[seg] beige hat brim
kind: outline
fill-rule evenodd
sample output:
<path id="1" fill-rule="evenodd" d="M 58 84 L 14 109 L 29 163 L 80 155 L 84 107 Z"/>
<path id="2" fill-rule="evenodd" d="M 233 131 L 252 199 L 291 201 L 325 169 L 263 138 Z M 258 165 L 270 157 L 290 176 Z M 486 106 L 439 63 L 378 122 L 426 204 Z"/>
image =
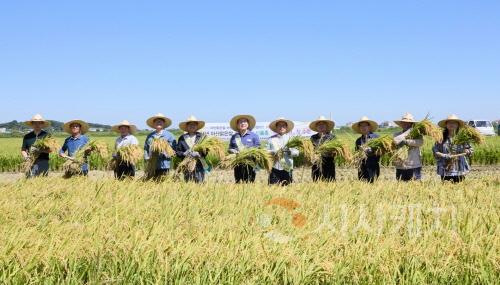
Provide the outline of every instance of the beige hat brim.
<path id="1" fill-rule="evenodd" d="M 438 127 L 439 126 L 444 129 L 446 128 L 447 122 L 452 121 L 454 121 L 458 123 L 459 125 L 459 127 L 464 127 L 465 123 L 465 122 L 459 119 L 444 119 L 446 120 L 442 120 L 438 123 Z"/>
<path id="2" fill-rule="evenodd" d="M 327 124 L 327 131 L 331 131 L 333 130 L 335 126 L 335 122 L 331 120 L 316 120 L 312 122 L 311 122 L 309 126 L 310 129 L 316 132 L 318 132 L 317 125 L 318 123 L 323 122 Z"/>
<path id="3" fill-rule="evenodd" d="M 33 128 L 33 122 L 41 122 L 43 123 L 42 128 L 46 128 L 50 126 L 50 122 L 45 120 L 32 120 L 24 122 L 25 124 L 26 125 L 32 128 Z"/>
<path id="4" fill-rule="evenodd" d="M 198 120 L 194 121 L 194 120 L 192 121 L 186 121 L 179 123 L 179 128 L 184 131 L 187 132 L 188 132 L 187 127 L 188 124 L 193 122 L 197 123 L 197 127 L 196 131 L 197 131 L 204 128 L 206 122 Z"/>
<path id="5" fill-rule="evenodd" d="M 89 130 L 89 124 L 81 120 L 73 120 L 68 122 L 63 125 L 63 130 L 67 133 L 72 134 L 70 126 L 75 123 L 79 124 L 81 126 L 80 131 L 81 134 L 84 134 L 88 132 Z"/>
<path id="6" fill-rule="evenodd" d="M 283 119 L 279 119 L 270 123 L 269 127 L 273 132 L 278 133 L 277 130 L 277 124 L 280 122 L 286 122 L 287 126 L 287 132 L 284 134 L 290 133 L 294 128 L 294 123 L 290 120 Z"/>
<path id="7" fill-rule="evenodd" d="M 164 116 L 152 116 L 154 117 L 150 117 L 146 122 L 148 126 L 154 129 L 155 127 L 154 122 L 156 119 L 160 119 L 164 120 L 165 124 L 164 128 L 166 129 L 167 128 L 172 125 L 172 120 Z"/>
<path id="8" fill-rule="evenodd" d="M 369 120 L 360 120 L 362 121 L 355 122 L 352 126 L 353 131 L 354 131 L 359 134 L 361 134 L 360 128 L 359 124 L 364 122 L 369 124 L 371 128 L 371 132 L 375 132 L 378 129 L 379 125 L 375 121 Z"/>
<path id="9" fill-rule="evenodd" d="M 137 132 L 137 127 L 135 125 L 119 124 L 120 125 L 116 125 L 112 126 L 112 131 L 119 133 L 120 132 L 119 128 L 122 126 L 126 126 L 129 127 L 130 133 L 133 134 Z"/>
<path id="10" fill-rule="evenodd" d="M 256 126 L 256 120 L 253 116 L 249 115 L 237 115 L 231 119 L 230 124 L 231 129 L 232 129 L 237 132 L 239 131 L 238 126 L 238 121 L 241 119 L 247 119 L 248 121 L 249 126 L 248 129 L 251 130 Z"/>
<path id="11" fill-rule="evenodd" d="M 417 123 L 417 121 L 411 120 L 398 120 L 393 122 L 398 125 L 400 127 L 402 127 L 402 123 Z"/>

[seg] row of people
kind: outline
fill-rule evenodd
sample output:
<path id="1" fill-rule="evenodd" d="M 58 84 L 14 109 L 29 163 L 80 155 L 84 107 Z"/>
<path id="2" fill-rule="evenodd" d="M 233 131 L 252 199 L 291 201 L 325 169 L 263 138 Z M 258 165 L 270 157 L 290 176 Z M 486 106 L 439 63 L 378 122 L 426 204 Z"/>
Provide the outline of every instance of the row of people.
<path id="1" fill-rule="evenodd" d="M 438 123 L 443 129 L 443 141 L 434 143 L 433 152 L 437 160 L 437 172 L 443 180 L 459 182 L 471 171 L 467 158 L 474 151 L 470 145 L 453 145 L 453 137 L 465 123 L 454 114 Z M 179 124 L 179 128 L 185 132 L 177 139 L 166 129 L 172 124 L 172 120 L 160 113 L 149 118 L 145 123 L 154 130 L 147 136 L 144 146 L 144 158 L 146 162 L 150 159 L 153 139 L 164 139 L 175 151 L 175 155 L 182 159 L 188 156 L 200 158 L 201 154 L 192 149 L 203 136 L 199 131 L 205 126 L 205 122 L 192 116 Z M 423 139 L 406 139 L 416 121 L 411 114 L 407 113 L 394 122 L 403 130 L 394 134 L 394 141 L 398 147 L 408 146 L 408 155 L 406 159 L 398 162 L 395 166 L 397 179 L 401 181 L 421 180 L 422 165 L 421 148 L 424 143 Z M 352 125 L 353 131 L 361 135 L 355 142 L 356 149 L 366 151 L 367 159 L 362 162 L 358 170 L 358 179 L 372 183 L 380 176 L 380 158 L 370 148 L 361 148 L 369 141 L 379 137 L 375 132 L 379 126 L 374 120 L 364 117 Z M 252 115 L 237 115 L 231 119 L 230 126 L 235 132 L 230 139 L 228 153 L 236 154 L 245 148 L 257 148 L 261 146 L 260 138 L 252 130 L 257 123 Z M 77 151 L 90 141 L 86 135 L 90 126 L 82 120 L 73 120 L 64 124 L 63 128 L 69 135 L 59 152 L 60 157 L 71 159 Z M 299 150 L 291 148 L 284 152 L 283 158 L 275 162 L 269 175 L 269 184 L 287 185 L 293 182 L 293 158 L 299 156 Z M 270 123 L 269 127 L 275 134 L 270 137 L 267 144 L 267 150 L 273 155 L 283 149 L 291 138 L 290 133 L 294 127 L 293 121 L 283 118 L 279 118 Z M 50 124 L 40 115 L 36 115 L 25 123 L 34 130 L 24 136 L 22 146 L 22 156 L 27 159 L 32 145 L 35 141 L 48 135 L 45 130 Z M 310 129 L 316 132 L 310 139 L 316 149 L 327 141 L 336 139 L 334 132 L 335 122 L 323 116 L 309 124 Z M 325 155 L 318 164 L 312 166 L 311 174 L 314 181 L 332 181 L 336 180 L 335 157 Z M 137 130 L 136 126 L 125 120 L 111 128 L 120 134 L 115 143 L 115 150 L 128 145 L 139 145 L 138 139 L 133 135 Z M 253 183 L 256 177 L 256 169 L 245 165 L 239 165 L 234 168 L 234 178 L 236 183 Z M 47 175 L 49 167 L 49 153 L 42 153 L 35 162 L 30 172 L 30 176 Z M 158 179 L 168 174 L 172 165 L 172 157 L 165 153 L 158 159 L 153 178 Z M 205 166 L 198 159 L 194 172 L 185 174 L 185 180 L 200 183 L 205 179 Z M 120 179 L 135 176 L 135 165 L 121 164 L 115 170 L 115 176 Z M 86 176 L 89 169 L 88 164 L 84 162 L 81 173 Z M 460 155 L 451 157 L 451 153 Z"/>

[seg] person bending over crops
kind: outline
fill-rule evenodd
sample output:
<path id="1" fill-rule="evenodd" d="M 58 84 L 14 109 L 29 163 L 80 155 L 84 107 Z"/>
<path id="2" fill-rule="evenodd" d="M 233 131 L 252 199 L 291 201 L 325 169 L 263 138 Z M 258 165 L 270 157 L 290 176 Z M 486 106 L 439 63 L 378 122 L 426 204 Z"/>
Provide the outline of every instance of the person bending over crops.
<path id="1" fill-rule="evenodd" d="M 26 169 L 26 174 L 27 178 L 39 176 L 47 176 L 49 169 L 49 152 L 43 151 L 43 149 L 36 158 L 32 157 L 34 150 L 32 148 L 36 141 L 45 137 L 49 134 L 42 129 L 49 127 L 50 123 L 44 119 L 41 115 L 38 114 L 33 116 L 31 120 L 25 122 L 26 125 L 32 128 L 32 131 L 24 136 L 22 144 L 21 151 L 22 156 L 25 161 L 33 160 L 30 164 L 28 169 Z"/>
<path id="2" fill-rule="evenodd" d="M 138 157 L 137 153 L 140 151 L 139 144 L 137 138 L 133 134 L 137 131 L 137 127 L 126 120 L 125 120 L 112 127 L 112 130 L 120 134 L 120 136 L 116 139 L 115 144 L 115 152 L 112 157 L 116 160 L 116 164 L 114 170 L 114 174 L 116 179 L 122 180 L 128 177 L 135 177 L 135 164 L 137 159 L 134 159 L 134 157 Z M 142 150 L 140 154 L 142 155 Z"/>
<path id="3" fill-rule="evenodd" d="M 256 121 L 254 117 L 250 115 L 237 115 L 231 119 L 230 126 L 236 133 L 231 137 L 229 147 L 229 153 L 233 154 L 237 154 L 241 151 L 246 148 L 256 148 L 260 147 L 260 140 L 257 134 L 256 134 L 251 131 L 256 125 Z M 256 170 L 252 167 L 248 165 L 238 165 L 234 167 L 234 175 L 236 183 L 245 183 L 254 182 L 256 177 Z"/>
<path id="4" fill-rule="evenodd" d="M 396 180 L 402 181 L 421 180 L 422 161 L 421 154 L 421 148 L 423 145 L 423 138 L 411 139 L 407 139 L 408 134 L 410 133 L 413 126 L 416 122 L 412 114 L 407 113 L 403 115 L 402 119 L 394 121 L 398 126 L 400 126 L 403 130 L 394 134 L 394 142 L 397 146 L 399 148 L 407 147 L 407 153 L 404 158 L 395 160 L 394 163 L 396 170 Z"/>
<path id="5" fill-rule="evenodd" d="M 60 151 L 59 152 L 59 156 L 71 161 L 75 160 L 75 155 L 77 151 L 86 145 L 89 141 L 88 137 L 84 135 L 89 129 L 89 125 L 85 122 L 81 120 L 73 120 L 64 124 L 63 127 L 64 131 L 71 135 L 67 138 L 66 138 Z M 85 155 L 85 161 L 78 165 L 80 169 L 74 172 L 84 176 L 88 175 L 89 168 L 88 163 Z M 69 178 L 72 176 L 67 171 L 64 177 Z"/>
<path id="6" fill-rule="evenodd" d="M 335 135 L 332 132 L 333 128 L 334 130 L 335 122 L 327 119 L 323 116 L 320 116 L 318 119 L 310 123 L 309 128 L 318 133 L 311 136 L 311 141 L 316 149 L 323 144 L 328 141 L 335 139 Z M 320 180 L 325 181 L 335 181 L 336 177 L 335 161 L 335 157 L 331 154 L 322 155 L 319 159 L 322 161 L 312 164 L 312 178 L 315 182 Z"/>
<path id="7" fill-rule="evenodd" d="M 380 174 L 380 164 L 379 166 L 380 156 L 376 155 L 372 148 L 365 146 L 368 141 L 375 139 L 380 136 L 374 133 L 378 128 L 378 124 L 374 121 L 369 119 L 368 117 L 364 116 L 357 122 L 352 125 L 352 129 L 357 133 L 362 135 L 356 140 L 355 145 L 356 151 L 365 151 L 366 159 L 362 160 L 358 168 L 358 179 L 362 181 L 366 181 L 372 183 L 377 179 Z"/>
<path id="8" fill-rule="evenodd" d="M 277 134 L 270 137 L 268 143 L 268 151 L 275 157 L 275 162 L 269 176 L 268 182 L 270 185 L 277 184 L 285 186 L 293 182 L 293 157 L 299 156 L 299 150 L 295 148 L 289 148 L 286 146 L 290 138 L 289 133 L 293 130 L 294 126 L 293 122 L 284 118 L 280 118 L 270 123 L 269 128 Z"/>
<path id="9" fill-rule="evenodd" d="M 469 142 L 458 142 L 457 144 L 456 136 L 460 129 L 465 128 L 465 123 L 456 116 L 452 115 L 445 119 L 439 122 L 438 125 L 444 129 L 442 142 L 436 142 L 433 148 L 433 152 L 437 162 L 437 174 L 440 175 L 443 181 L 450 181 L 454 183 L 461 182 L 470 171 L 470 167 L 466 157 L 470 156 L 474 151 Z"/>
<path id="10" fill-rule="evenodd" d="M 196 183 L 202 183 L 205 178 L 205 166 L 203 165 L 204 159 L 203 155 L 198 152 L 193 150 L 195 144 L 199 143 L 203 136 L 199 131 L 201 129 L 205 126 L 205 121 L 197 120 L 194 116 L 190 116 L 187 120 L 179 124 L 179 128 L 186 133 L 180 136 L 177 145 L 176 152 L 176 156 L 182 159 L 187 159 L 191 158 L 195 162 L 194 166 L 194 170 L 183 170 L 184 180 L 187 182 L 192 181 Z"/>
<path id="11" fill-rule="evenodd" d="M 175 137 L 168 131 L 164 129 L 168 128 L 173 121 L 160 113 L 147 119 L 147 125 L 155 130 L 147 136 L 144 147 L 144 157 L 146 165 L 146 178 L 158 180 L 167 175 L 171 167 L 171 160 L 175 154 L 176 144 Z"/>

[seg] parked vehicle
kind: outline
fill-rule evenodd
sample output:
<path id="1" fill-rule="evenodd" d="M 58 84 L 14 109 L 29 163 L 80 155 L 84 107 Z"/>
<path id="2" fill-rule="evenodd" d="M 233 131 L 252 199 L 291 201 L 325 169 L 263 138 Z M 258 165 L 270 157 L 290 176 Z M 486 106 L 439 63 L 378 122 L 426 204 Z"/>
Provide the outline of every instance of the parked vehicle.
<path id="1" fill-rule="evenodd" d="M 470 120 L 469 122 L 468 120 L 468 125 L 475 128 L 482 134 L 486 136 L 494 136 L 496 135 L 495 131 L 491 122 L 487 120 Z"/>

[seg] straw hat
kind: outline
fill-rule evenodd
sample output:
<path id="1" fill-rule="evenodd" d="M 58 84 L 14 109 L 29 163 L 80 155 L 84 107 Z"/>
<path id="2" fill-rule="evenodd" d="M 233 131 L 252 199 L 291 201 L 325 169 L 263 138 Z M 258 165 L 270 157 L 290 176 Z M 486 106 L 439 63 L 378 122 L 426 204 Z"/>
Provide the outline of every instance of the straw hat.
<path id="1" fill-rule="evenodd" d="M 133 126 L 129 121 L 125 120 L 122 121 L 116 125 L 112 126 L 112 130 L 116 132 L 120 132 L 119 128 L 122 126 L 126 126 L 129 127 L 130 133 L 132 134 L 136 132 L 137 132 L 137 128 L 134 124 Z"/>
<path id="2" fill-rule="evenodd" d="M 401 127 L 401 124 L 404 122 L 412 123 L 416 123 L 416 122 L 412 114 L 410 113 L 405 113 L 401 119 L 393 122 L 397 124 L 397 125 Z"/>
<path id="3" fill-rule="evenodd" d="M 353 122 L 352 129 L 357 133 L 361 133 L 360 128 L 360 123 L 367 123 L 369 124 L 371 128 L 371 132 L 375 132 L 378 128 L 379 127 L 377 123 L 374 121 L 365 116 L 363 116 L 360 120 L 354 123 Z"/>
<path id="4" fill-rule="evenodd" d="M 35 122 L 41 122 L 43 123 L 42 128 L 48 128 L 46 127 L 50 126 L 50 122 L 46 121 L 40 114 L 35 114 L 30 120 L 25 122 L 25 125 L 32 127 L 33 127 L 32 123 Z"/>
<path id="5" fill-rule="evenodd" d="M 463 127 L 465 124 L 466 123 L 457 116 L 453 114 L 451 115 L 449 115 L 446 119 L 442 120 L 438 123 L 439 126 L 443 128 L 446 128 L 447 122 L 450 121 L 454 121 L 458 123 L 459 125 L 459 127 Z"/>
<path id="6" fill-rule="evenodd" d="M 187 127 L 188 124 L 192 122 L 193 122 L 197 123 L 197 127 L 196 131 L 200 130 L 201 129 L 205 126 L 205 122 L 197 119 L 195 116 L 191 115 L 186 120 L 186 121 L 180 123 L 179 126 L 180 129 L 186 132 L 188 132 Z"/>
<path id="7" fill-rule="evenodd" d="M 165 124 L 165 127 L 163 128 L 167 128 L 172 124 L 172 120 L 168 118 L 164 115 L 161 113 L 159 113 L 149 118 L 146 122 L 148 126 L 154 129 L 155 128 L 154 123 L 154 122 L 156 119 L 160 119 L 164 120 Z"/>
<path id="8" fill-rule="evenodd" d="M 332 131 L 335 126 L 335 122 L 331 120 L 330 120 L 323 116 L 321 116 L 316 120 L 311 122 L 309 126 L 310 129 L 316 132 L 318 132 L 317 128 L 317 124 L 321 122 L 326 123 L 327 125 L 327 131 Z"/>
<path id="9" fill-rule="evenodd" d="M 239 131 L 238 126 L 238 122 L 240 119 L 244 119 L 248 120 L 248 125 L 249 125 L 248 129 L 251 130 L 255 127 L 256 123 L 256 121 L 254 117 L 250 115 L 237 115 L 231 119 L 230 124 L 231 129 L 232 129 L 237 132 Z"/>
<path id="10" fill-rule="evenodd" d="M 87 123 L 82 120 L 76 119 L 65 123 L 63 126 L 64 131 L 67 133 L 72 134 L 70 126 L 73 124 L 79 124 L 81 128 L 80 129 L 80 133 L 83 134 L 87 133 L 89 129 L 89 127 L 88 123 Z"/>
<path id="11" fill-rule="evenodd" d="M 288 133 L 292 131 L 294 127 L 294 123 L 290 120 L 286 119 L 282 117 L 281 117 L 270 123 L 269 127 L 273 132 L 277 133 L 277 124 L 280 122 L 285 122 L 287 125 L 287 132 L 285 133 Z"/>

